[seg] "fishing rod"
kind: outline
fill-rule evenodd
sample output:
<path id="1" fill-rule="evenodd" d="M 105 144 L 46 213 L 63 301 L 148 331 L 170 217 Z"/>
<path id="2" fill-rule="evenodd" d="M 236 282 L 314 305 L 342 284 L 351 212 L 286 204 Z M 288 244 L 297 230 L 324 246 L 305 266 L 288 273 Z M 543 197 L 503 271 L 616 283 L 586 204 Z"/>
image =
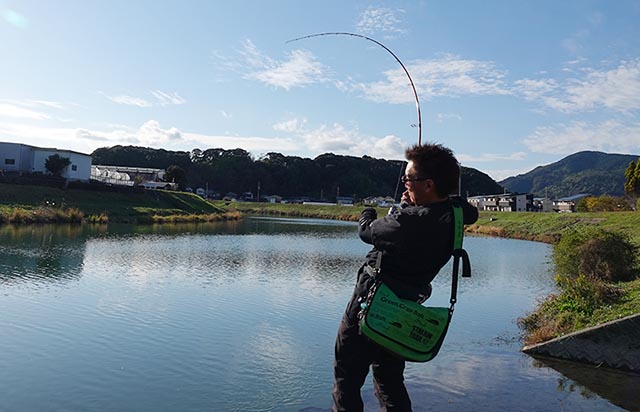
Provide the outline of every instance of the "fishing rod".
<path id="1" fill-rule="evenodd" d="M 395 53 L 382 43 L 374 39 L 364 35 L 347 32 L 324 32 L 322 33 L 312 34 L 292 39 L 285 42 L 286 44 L 309 38 L 334 35 L 339 36 L 348 36 L 360 38 L 372 42 L 381 47 L 394 57 L 394 59 L 400 64 L 410 83 L 413 93 L 416 105 L 417 117 L 418 141 L 418 145 L 421 145 L 421 131 L 422 127 L 420 103 L 415 85 L 406 67 L 405 66 Z M 394 195 L 394 201 L 396 199 L 399 185 L 401 178 L 404 162 L 400 162 L 400 174 L 399 174 Z"/>
<path id="2" fill-rule="evenodd" d="M 309 38 L 334 35 L 343 36 L 348 36 L 360 38 L 374 43 L 381 47 L 394 57 L 394 58 L 400 65 L 404 71 L 410 83 L 413 93 L 416 105 L 418 124 L 417 122 L 418 136 L 418 145 L 421 145 L 421 128 L 422 128 L 420 104 L 417 92 L 413 81 L 407 69 L 397 55 L 386 46 L 380 42 L 367 36 L 359 34 L 347 32 L 325 32 L 321 33 L 313 34 L 292 39 L 285 42 L 286 44 Z"/>

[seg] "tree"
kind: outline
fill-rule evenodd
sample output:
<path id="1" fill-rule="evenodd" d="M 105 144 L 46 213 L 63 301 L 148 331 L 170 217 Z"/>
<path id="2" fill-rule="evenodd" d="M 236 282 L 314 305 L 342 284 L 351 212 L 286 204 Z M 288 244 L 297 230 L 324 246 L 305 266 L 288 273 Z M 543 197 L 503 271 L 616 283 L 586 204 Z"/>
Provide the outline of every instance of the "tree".
<path id="1" fill-rule="evenodd" d="M 637 247 L 631 241 L 628 236 L 622 233 L 612 232 L 596 227 L 586 227 L 567 231 L 553 248 L 552 257 L 555 263 L 557 273 L 556 279 L 560 285 L 568 285 L 581 275 L 593 279 L 597 279 L 609 282 L 627 281 L 636 277 Z"/>
<path id="2" fill-rule="evenodd" d="M 576 210 L 579 212 L 605 212 L 628 211 L 632 210 L 626 199 L 622 197 L 617 197 L 605 195 L 596 197 L 591 196 L 580 200 L 576 206 Z"/>
<path id="3" fill-rule="evenodd" d="M 181 167 L 177 165 L 170 165 L 166 170 L 164 177 L 164 180 L 168 182 L 172 182 L 177 183 L 180 189 L 184 189 L 186 181 L 186 174 L 185 170 Z"/>
<path id="4" fill-rule="evenodd" d="M 70 159 L 62 157 L 57 154 L 55 154 L 48 157 L 45 162 L 45 169 L 58 178 L 62 173 L 71 163 Z"/>
<path id="5" fill-rule="evenodd" d="M 631 161 L 629 165 L 625 171 L 625 178 L 624 189 L 626 194 L 634 198 L 640 197 L 640 157 L 637 162 Z"/>

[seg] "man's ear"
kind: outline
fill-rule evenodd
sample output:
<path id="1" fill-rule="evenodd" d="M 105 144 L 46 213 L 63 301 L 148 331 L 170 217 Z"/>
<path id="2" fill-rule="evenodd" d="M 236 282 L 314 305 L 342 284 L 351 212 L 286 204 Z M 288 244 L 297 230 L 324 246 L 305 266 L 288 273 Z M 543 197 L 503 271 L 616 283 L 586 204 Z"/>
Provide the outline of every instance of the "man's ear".
<path id="1" fill-rule="evenodd" d="M 435 192 L 436 188 L 434 181 L 431 179 L 427 179 L 425 182 L 425 188 L 429 190 L 431 192 Z"/>

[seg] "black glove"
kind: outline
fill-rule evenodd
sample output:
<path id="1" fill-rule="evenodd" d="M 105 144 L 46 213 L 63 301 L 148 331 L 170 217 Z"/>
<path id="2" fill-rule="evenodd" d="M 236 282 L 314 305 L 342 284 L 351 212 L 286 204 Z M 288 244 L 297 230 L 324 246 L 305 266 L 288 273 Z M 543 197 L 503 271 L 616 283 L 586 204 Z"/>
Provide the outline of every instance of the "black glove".
<path id="1" fill-rule="evenodd" d="M 369 224 L 376 219 L 377 219 L 377 213 L 375 209 L 370 207 L 369 207 L 364 209 L 361 213 L 359 220 L 360 225 L 367 225 Z"/>

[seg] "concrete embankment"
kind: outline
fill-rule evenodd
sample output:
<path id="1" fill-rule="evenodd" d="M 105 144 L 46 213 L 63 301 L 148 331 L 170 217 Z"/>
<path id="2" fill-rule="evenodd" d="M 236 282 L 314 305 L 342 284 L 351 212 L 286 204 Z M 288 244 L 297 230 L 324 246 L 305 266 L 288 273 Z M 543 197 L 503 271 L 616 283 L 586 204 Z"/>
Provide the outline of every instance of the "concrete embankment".
<path id="1" fill-rule="evenodd" d="M 640 313 L 633 315 L 590 328 L 585 329 L 541 343 L 524 347 L 522 351 L 528 354 L 545 356 L 582 362 L 597 365 L 602 365 L 613 368 L 636 372 L 640 372 Z"/>

